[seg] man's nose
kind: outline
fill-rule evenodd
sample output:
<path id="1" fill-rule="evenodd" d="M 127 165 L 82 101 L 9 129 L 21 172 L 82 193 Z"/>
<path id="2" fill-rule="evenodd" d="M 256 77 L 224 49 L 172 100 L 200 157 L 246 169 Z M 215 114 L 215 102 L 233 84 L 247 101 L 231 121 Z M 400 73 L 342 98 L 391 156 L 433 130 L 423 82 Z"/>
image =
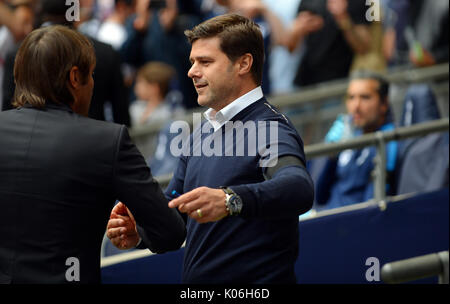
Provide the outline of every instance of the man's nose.
<path id="1" fill-rule="evenodd" d="M 187 76 L 188 74 L 188 77 L 193 79 L 193 78 L 197 77 L 198 79 L 200 73 L 196 65 L 197 64 L 193 64 L 189 70 Z"/>
<path id="2" fill-rule="evenodd" d="M 357 106 L 356 104 L 358 110 L 359 109 L 360 109 L 363 103 L 363 99 L 362 98 L 358 98 L 357 101 Z"/>
<path id="3" fill-rule="evenodd" d="M 355 98 L 353 102 L 353 109 L 356 110 L 360 108 L 361 104 L 361 99 L 359 98 Z"/>

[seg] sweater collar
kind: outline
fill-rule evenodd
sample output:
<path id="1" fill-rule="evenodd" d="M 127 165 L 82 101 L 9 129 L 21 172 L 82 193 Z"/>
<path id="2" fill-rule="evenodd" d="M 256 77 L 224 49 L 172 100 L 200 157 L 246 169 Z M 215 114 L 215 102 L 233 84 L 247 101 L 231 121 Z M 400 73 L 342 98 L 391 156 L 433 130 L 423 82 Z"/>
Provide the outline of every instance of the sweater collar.
<path id="1" fill-rule="evenodd" d="M 204 116 L 208 121 L 214 128 L 214 133 L 218 130 L 223 126 L 235 116 L 249 106 L 262 98 L 263 98 L 263 92 L 260 86 L 240 97 L 229 104 L 218 112 L 211 108 L 204 112 Z"/>

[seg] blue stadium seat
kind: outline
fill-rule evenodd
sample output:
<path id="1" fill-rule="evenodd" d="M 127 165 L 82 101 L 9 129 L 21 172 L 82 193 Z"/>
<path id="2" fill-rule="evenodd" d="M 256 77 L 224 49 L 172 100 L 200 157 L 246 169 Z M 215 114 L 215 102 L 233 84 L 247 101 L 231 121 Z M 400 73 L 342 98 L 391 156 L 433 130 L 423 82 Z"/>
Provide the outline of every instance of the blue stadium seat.
<path id="1" fill-rule="evenodd" d="M 441 133 L 431 134 L 424 137 L 408 139 L 399 143 L 399 168 L 397 180 L 397 194 L 416 192 L 433 191 L 448 186 L 449 156 L 449 138 L 448 133 Z M 437 119 L 441 117 L 435 96 L 429 85 L 419 84 L 410 86 L 406 94 L 400 126 L 407 126 Z"/>
<path id="2" fill-rule="evenodd" d="M 147 159 L 153 175 L 154 177 L 162 176 L 173 173 L 176 168 L 178 161 L 178 157 L 173 155 L 170 150 L 171 142 L 178 134 L 170 132 L 170 126 L 173 121 L 168 121 L 163 127 L 160 131 L 158 135 L 157 145 L 154 156 Z"/>

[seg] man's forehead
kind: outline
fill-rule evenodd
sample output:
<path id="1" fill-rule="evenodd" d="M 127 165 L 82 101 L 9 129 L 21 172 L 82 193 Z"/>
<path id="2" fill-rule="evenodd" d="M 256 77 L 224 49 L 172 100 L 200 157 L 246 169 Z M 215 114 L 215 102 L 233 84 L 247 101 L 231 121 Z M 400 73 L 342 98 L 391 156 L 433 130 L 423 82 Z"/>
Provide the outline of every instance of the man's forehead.
<path id="1" fill-rule="evenodd" d="M 221 51 L 220 46 L 220 39 L 216 37 L 211 37 L 213 38 L 202 38 L 197 40 L 193 42 L 191 50 L 191 55 L 194 54 L 197 56 L 201 56 L 202 53 L 210 53 L 214 52 Z"/>
<path id="2" fill-rule="evenodd" d="M 372 79 L 369 78 L 365 79 L 355 79 L 351 81 L 348 87 L 348 91 L 349 90 L 357 88 L 361 89 L 364 88 L 369 88 L 374 90 L 378 90 L 380 84 L 379 83 L 376 79 Z"/>
<path id="3" fill-rule="evenodd" d="M 201 44 L 206 44 L 217 45 L 217 47 L 220 43 L 220 38 L 217 36 L 214 36 L 212 37 L 199 38 L 197 39 L 192 43 L 192 47 L 193 46 Z"/>

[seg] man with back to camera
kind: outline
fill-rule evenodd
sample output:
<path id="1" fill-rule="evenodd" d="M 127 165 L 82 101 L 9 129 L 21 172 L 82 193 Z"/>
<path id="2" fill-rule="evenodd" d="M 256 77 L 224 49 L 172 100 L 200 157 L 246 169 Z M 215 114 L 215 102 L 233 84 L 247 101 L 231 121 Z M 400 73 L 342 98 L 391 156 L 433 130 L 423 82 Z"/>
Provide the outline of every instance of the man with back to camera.
<path id="1" fill-rule="evenodd" d="M 358 71 L 351 74 L 345 102 L 347 110 L 347 127 L 342 116 L 338 118 L 328 133 L 325 140 L 329 142 L 336 142 L 352 137 L 378 131 L 389 131 L 395 128 L 388 98 L 389 84 L 381 75 L 368 71 Z M 319 205 L 324 205 L 328 209 L 367 201 L 374 197 L 374 189 L 371 175 L 374 168 L 373 160 L 377 150 L 373 147 L 367 147 L 363 149 L 342 151 L 337 157 L 328 159 L 318 178 L 316 190 L 316 200 Z M 387 160 L 386 169 L 388 178 L 386 188 L 388 194 L 394 194 L 395 188 L 395 171 L 397 156 L 397 141 L 386 142 L 386 152 Z M 352 131 L 346 131 L 346 127 Z"/>
<path id="2" fill-rule="evenodd" d="M 141 155 L 130 139 L 126 126 L 98 121 L 87 117 L 94 84 L 92 75 L 96 62 L 94 50 L 90 41 L 80 33 L 63 26 L 49 26 L 30 33 L 22 44 L 16 57 L 14 72 L 16 87 L 14 104 L 18 108 L 0 113 L 0 205 L 4 217 L 0 225 L 0 283 L 64 283 L 71 281 L 85 283 L 100 283 L 100 249 L 109 213 L 116 199 L 124 200 L 136 216 L 137 228 L 143 244 L 155 252 L 163 252 L 179 248 L 185 237 L 185 226 L 179 214 L 167 207 L 167 201 Z M 67 261 L 78 261 L 79 270 L 68 270 Z"/>
<path id="3" fill-rule="evenodd" d="M 243 138 L 234 137 L 230 146 L 221 145 L 222 154 L 213 156 L 189 154 L 180 156 L 178 166 L 166 191 L 166 196 L 172 200 L 169 205 L 183 213 L 187 226 L 187 236 L 182 279 L 183 283 L 296 283 L 294 267 L 298 254 L 298 216 L 311 208 L 314 194 L 312 182 L 305 168 L 305 159 L 302 140 L 288 119 L 267 102 L 262 93 L 261 84 L 264 56 L 263 38 L 260 31 L 253 21 L 235 14 L 227 14 L 210 19 L 185 33 L 192 45 L 190 57 L 192 66 L 187 75 L 192 79 L 198 94 L 198 103 L 209 108 L 204 114 L 206 120 L 200 129 L 212 129 L 210 133 L 203 133 L 201 140 L 226 133 L 230 123 L 267 122 L 277 122 L 277 139 L 270 142 L 268 147 L 277 146 L 277 153 L 268 156 L 263 154 L 226 157 L 226 148 L 238 149 L 242 143 L 246 143 L 251 135 L 243 132 Z M 136 234 L 123 235 L 120 230 L 125 226 L 112 217 L 109 222 L 107 236 L 120 247 L 129 248 L 136 245 Z M 126 230 L 132 232 L 132 219 L 128 217 Z M 191 139 L 195 138 L 198 132 L 194 131 Z M 211 141 L 214 146 L 222 142 Z M 275 160 L 275 165 L 269 160 Z"/>

